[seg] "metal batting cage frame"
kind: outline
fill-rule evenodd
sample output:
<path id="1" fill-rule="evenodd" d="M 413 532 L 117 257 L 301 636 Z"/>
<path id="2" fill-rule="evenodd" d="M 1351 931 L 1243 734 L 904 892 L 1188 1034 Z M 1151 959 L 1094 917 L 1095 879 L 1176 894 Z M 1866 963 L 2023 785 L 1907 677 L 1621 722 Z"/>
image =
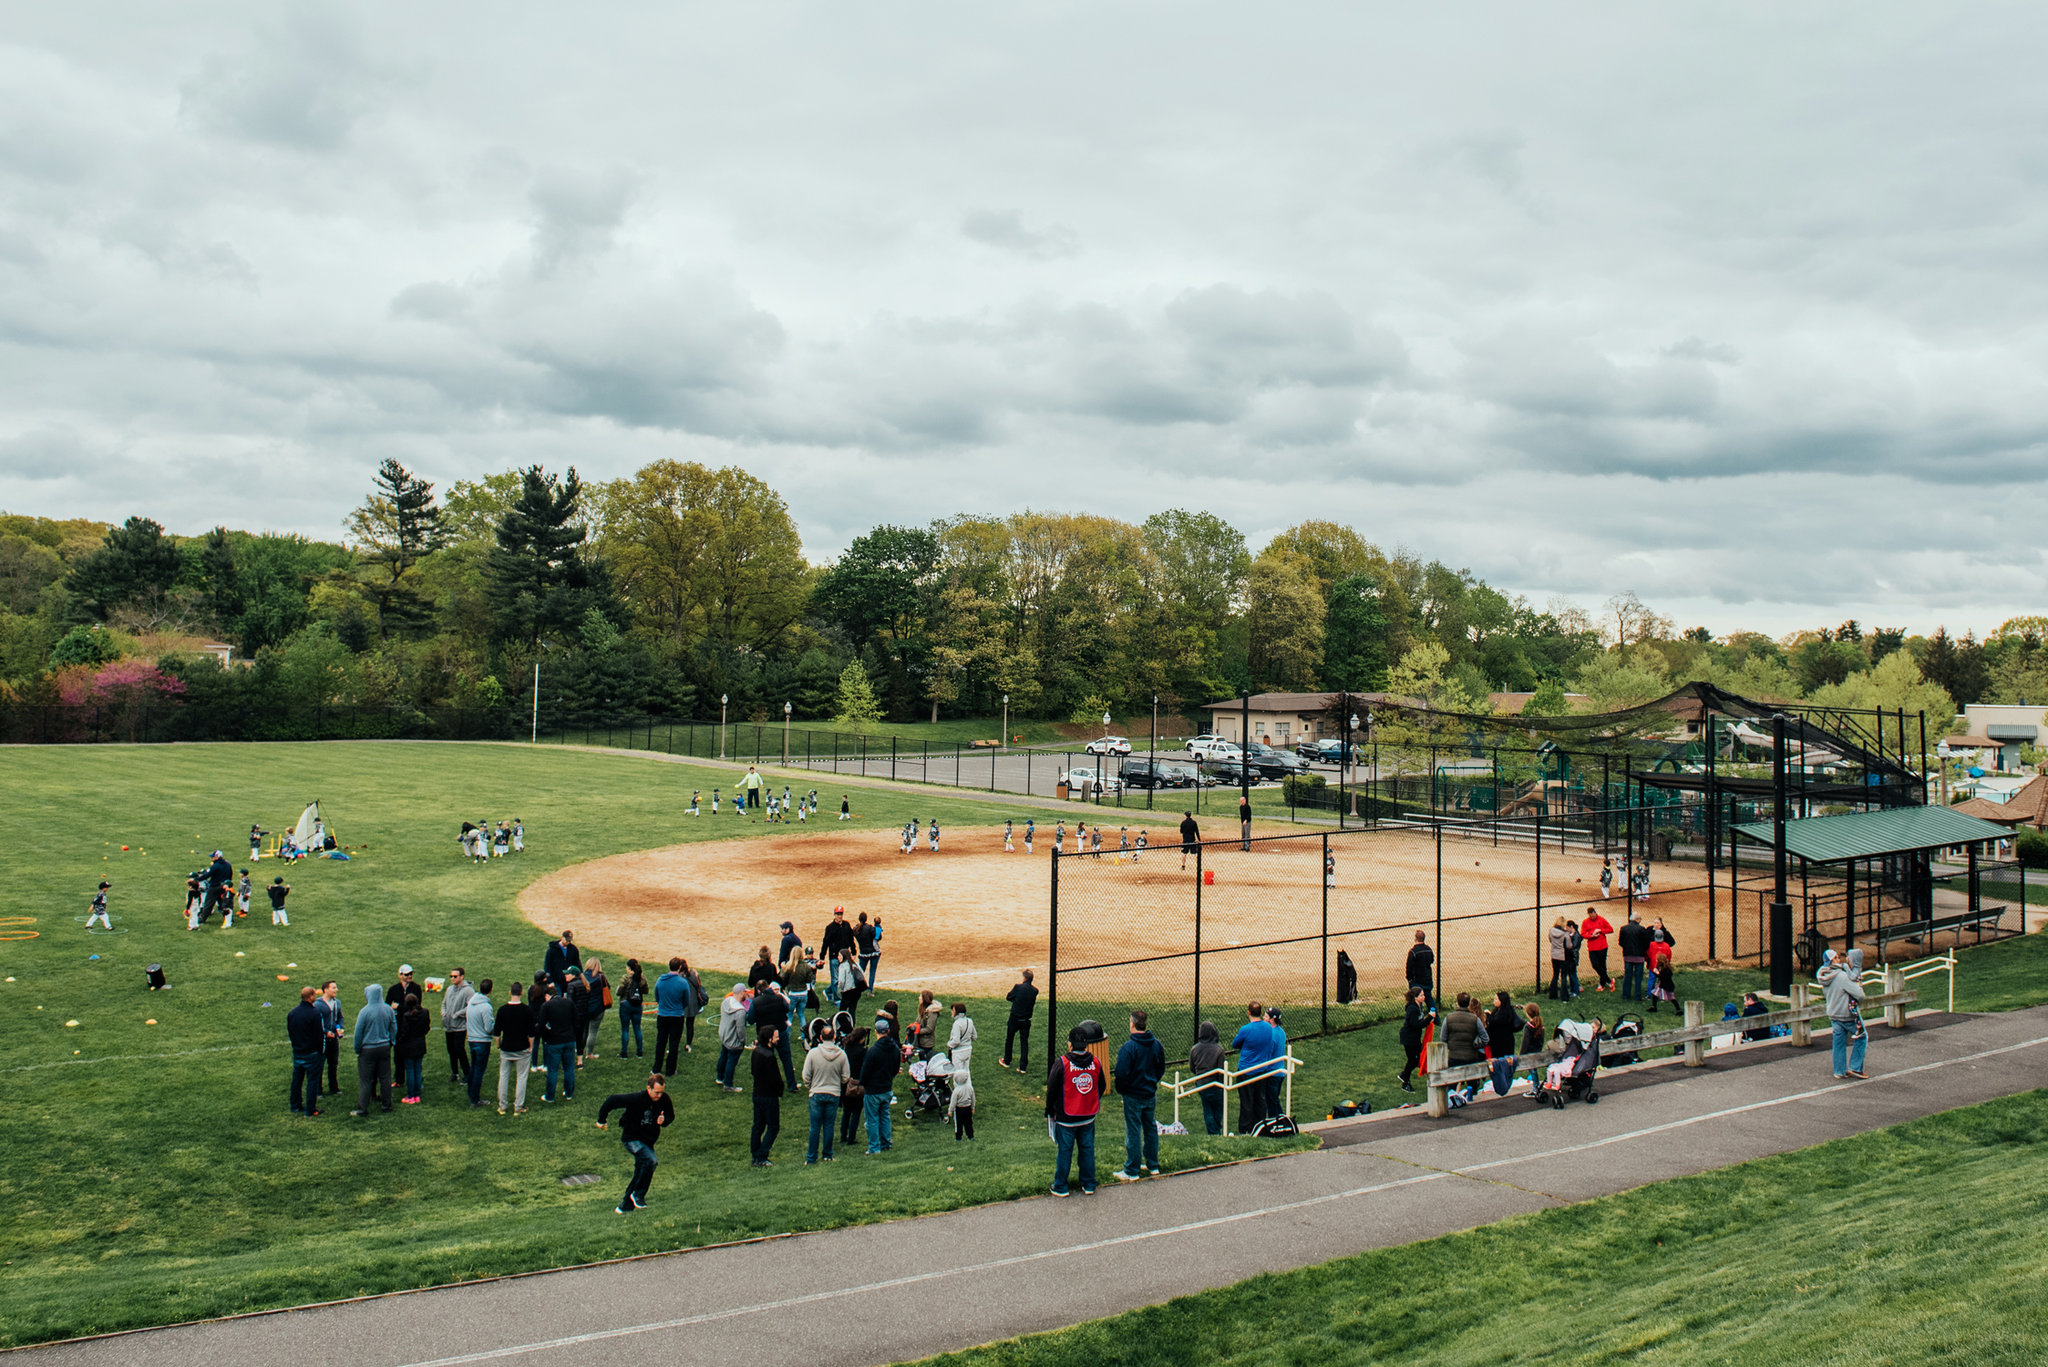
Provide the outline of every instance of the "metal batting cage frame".
<path id="1" fill-rule="evenodd" d="M 1635 907 L 1630 868 L 1653 862 L 1659 875 L 1645 921 L 1680 906 L 1695 928 L 1678 948 L 1681 961 L 1763 960 L 1775 952 L 1760 914 L 1773 895 L 1772 849 L 1737 845 L 1735 826 L 1784 815 L 1920 806 L 1928 801 L 1925 720 L 1900 713 L 1761 704 L 1703 684 L 1690 684 L 1663 699 L 1621 712 L 1550 717 L 1456 716 L 1381 695 L 1332 695 L 1332 713 L 1367 712 L 1347 805 L 1366 825 L 1277 836 L 1163 843 L 1146 850 L 1055 850 L 1051 868 L 1047 997 L 1050 1050 L 1061 1048 L 1060 1023 L 1094 1017 L 1114 1034 L 1128 1011 L 1141 1008 L 1171 1057 L 1184 1058 L 1206 1013 L 1226 1045 L 1250 1001 L 1280 1006 L 1290 1039 L 1364 1024 L 1401 993 L 1406 950 L 1421 929 L 1434 952 L 1432 989 L 1527 990 L 1518 965 L 1530 965 L 1539 990 L 1551 965 L 1546 936 L 1553 921 L 1599 899 L 1598 887 L 1544 887 L 1543 859 L 1576 859 L 1594 871 L 1605 856 L 1617 864 L 1616 894 L 1601 909 L 1619 927 Z M 1913 902 L 1881 883 L 1866 890 L 1867 917 L 1852 892 L 1837 915 L 1809 895 L 1808 935 L 1853 938 L 1857 918 L 1877 923 L 1914 915 Z M 1775 721 L 1797 771 L 1773 781 L 1756 759 Z M 1403 840 L 1402 878 L 1375 880 L 1375 842 Z M 1353 994 L 1338 992 L 1339 948 L 1352 955 Z M 1380 753 L 1407 750 L 1390 775 Z M 1434 845 L 1433 860 L 1418 854 L 1418 838 Z M 1516 856 L 1483 856 L 1479 844 Z"/>

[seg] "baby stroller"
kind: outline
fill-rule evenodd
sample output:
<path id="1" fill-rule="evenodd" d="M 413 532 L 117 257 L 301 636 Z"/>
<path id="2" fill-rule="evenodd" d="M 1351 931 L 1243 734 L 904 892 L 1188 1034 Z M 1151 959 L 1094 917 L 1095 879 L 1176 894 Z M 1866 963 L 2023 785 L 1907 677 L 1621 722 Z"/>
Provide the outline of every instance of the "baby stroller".
<path id="1" fill-rule="evenodd" d="M 1625 1013 L 1618 1018 L 1610 1034 L 1611 1039 L 1618 1048 L 1624 1040 L 1640 1036 L 1646 1028 L 1644 1020 L 1634 1013 Z M 1640 1057 L 1636 1051 L 1619 1052 L 1606 1061 L 1607 1066 L 1624 1066 L 1638 1062 Z"/>
<path id="2" fill-rule="evenodd" d="M 943 1116 L 949 1109 L 952 1093 L 952 1065 L 947 1055 L 940 1053 L 911 1062 L 909 1069 L 912 1080 L 912 1105 L 915 1111 Z"/>
<path id="3" fill-rule="evenodd" d="M 1562 1109 L 1568 1100 L 1580 1099 L 1589 1104 L 1597 1104 L 1598 1095 L 1594 1085 L 1594 1075 L 1600 1061 L 1599 1041 L 1591 1026 L 1571 1021 L 1560 1023 L 1559 1034 L 1565 1041 L 1565 1056 L 1547 1070 L 1543 1085 L 1534 1095 L 1536 1102 Z"/>

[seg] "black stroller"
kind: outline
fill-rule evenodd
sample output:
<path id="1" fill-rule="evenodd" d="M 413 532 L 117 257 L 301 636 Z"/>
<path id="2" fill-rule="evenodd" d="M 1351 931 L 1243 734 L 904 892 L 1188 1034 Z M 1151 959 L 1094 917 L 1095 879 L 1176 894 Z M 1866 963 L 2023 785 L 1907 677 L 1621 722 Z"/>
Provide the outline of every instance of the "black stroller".
<path id="1" fill-rule="evenodd" d="M 943 1116 L 950 1109 L 953 1070 L 949 1057 L 943 1052 L 915 1060 L 908 1068 L 912 1079 L 912 1105 L 915 1112 Z"/>
<path id="2" fill-rule="evenodd" d="M 1533 1094 L 1538 1104 L 1546 1104 L 1561 1110 L 1568 1100 L 1582 1100 L 1589 1104 L 1597 1104 L 1598 1096 L 1594 1083 L 1595 1074 L 1600 1062 L 1600 1038 L 1596 1036 L 1582 1042 L 1567 1035 L 1566 1055 L 1547 1072 L 1543 1086 Z"/>
<path id="3" fill-rule="evenodd" d="M 1644 1032 L 1646 1025 L 1642 1017 L 1633 1013 L 1625 1013 L 1618 1018 L 1609 1037 L 1618 1048 L 1624 1040 L 1636 1038 Z M 1624 1066 L 1638 1062 L 1641 1054 L 1631 1051 L 1617 1053 L 1605 1061 L 1609 1067 Z"/>

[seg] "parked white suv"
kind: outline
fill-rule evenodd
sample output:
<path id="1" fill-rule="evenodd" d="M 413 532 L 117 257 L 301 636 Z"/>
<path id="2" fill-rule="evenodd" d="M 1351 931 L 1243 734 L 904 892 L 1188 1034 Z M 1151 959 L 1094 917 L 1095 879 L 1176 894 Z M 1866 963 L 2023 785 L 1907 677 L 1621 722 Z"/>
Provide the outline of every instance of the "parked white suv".
<path id="1" fill-rule="evenodd" d="M 1217 735 L 1207 734 L 1193 738 L 1186 743 L 1185 750 L 1198 759 L 1215 759 L 1234 758 L 1240 755 L 1241 749 L 1236 743 Z"/>
<path id="2" fill-rule="evenodd" d="M 1094 755 L 1104 755 L 1127 756 L 1132 753 L 1132 746 L 1127 738 L 1120 736 L 1106 736 L 1088 742 L 1085 748 L 1087 754 Z"/>

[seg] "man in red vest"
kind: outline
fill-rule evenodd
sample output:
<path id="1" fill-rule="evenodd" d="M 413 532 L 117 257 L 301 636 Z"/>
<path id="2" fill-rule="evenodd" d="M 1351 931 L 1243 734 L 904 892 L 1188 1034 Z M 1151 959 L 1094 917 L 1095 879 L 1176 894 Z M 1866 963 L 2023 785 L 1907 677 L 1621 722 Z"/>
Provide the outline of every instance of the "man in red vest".
<path id="1" fill-rule="evenodd" d="M 1046 1113 L 1057 1148 L 1056 1172 L 1050 1193 L 1057 1197 L 1067 1197 L 1069 1170 L 1077 1147 L 1079 1152 L 1079 1180 L 1083 1194 L 1092 1195 L 1096 1191 L 1095 1124 L 1107 1083 L 1100 1061 L 1090 1052 L 1089 1045 L 1107 1039 L 1104 1030 L 1093 1020 L 1084 1020 L 1069 1031 L 1069 1050 L 1053 1063 L 1046 1090 Z"/>

